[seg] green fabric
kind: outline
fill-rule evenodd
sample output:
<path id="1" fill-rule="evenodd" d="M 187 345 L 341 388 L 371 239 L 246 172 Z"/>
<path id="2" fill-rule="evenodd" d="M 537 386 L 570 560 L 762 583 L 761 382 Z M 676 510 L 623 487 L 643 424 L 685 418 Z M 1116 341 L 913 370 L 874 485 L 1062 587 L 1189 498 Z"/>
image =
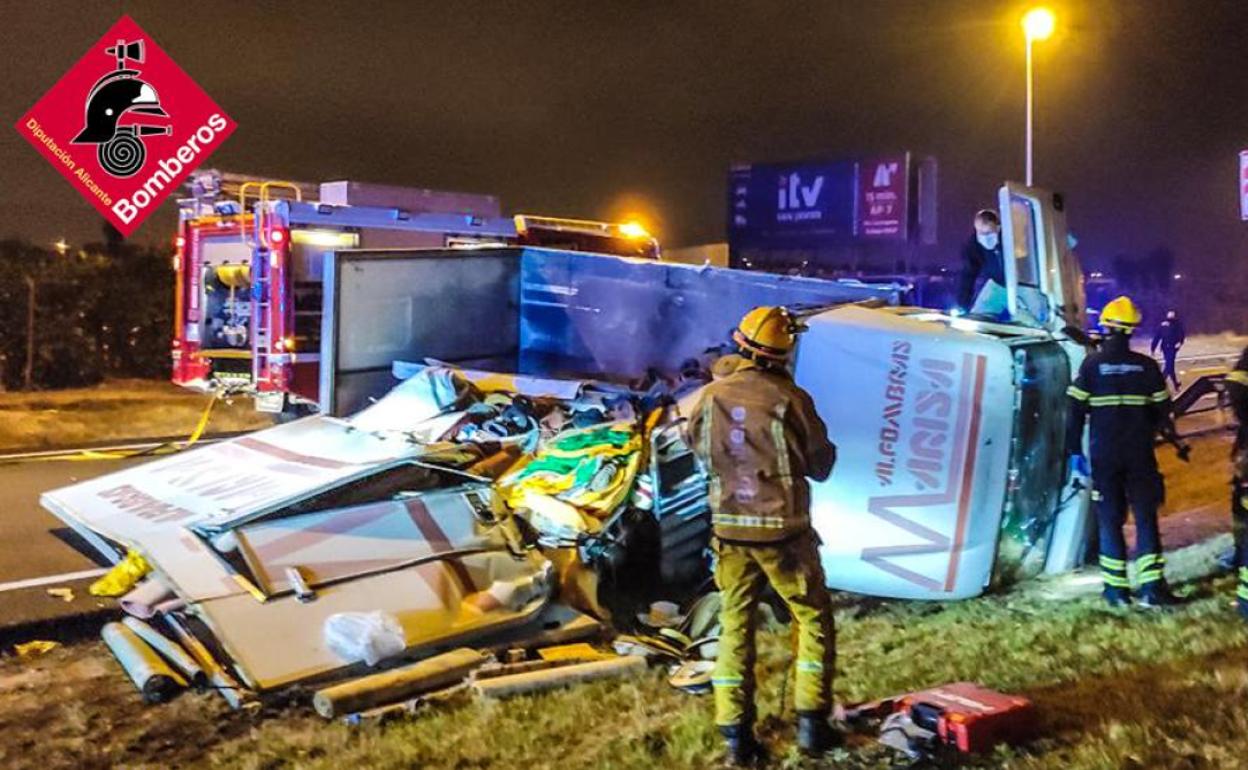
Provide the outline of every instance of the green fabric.
<path id="1" fill-rule="evenodd" d="M 609 445 L 621 450 L 631 441 L 636 434 L 632 431 L 619 429 L 610 424 L 576 431 L 570 431 L 551 442 L 547 447 L 564 452 L 575 452 L 603 445 Z"/>
<path id="2" fill-rule="evenodd" d="M 795 704 L 797 711 L 827 713 L 832 705 L 832 681 L 835 664 L 835 632 L 829 596 L 814 534 L 804 534 L 793 540 L 774 545 L 750 545 L 724 542 L 717 543 L 718 562 L 715 577 L 721 596 L 719 652 L 712 678 L 715 699 L 716 723 L 721 726 L 747 724 L 753 721 L 754 708 L 757 612 L 759 602 L 768 582 L 787 605 L 797 625 L 798 646 L 795 664 L 796 671 Z"/>
<path id="3" fill-rule="evenodd" d="M 514 481 L 519 481 L 538 474 L 551 474 L 557 476 L 576 474 L 575 485 L 587 483 L 602 466 L 604 460 L 612 457 L 631 454 L 629 443 L 636 443 L 635 431 L 623 430 L 608 425 L 570 432 L 546 444 L 538 457 L 523 467 L 515 476 Z M 607 447 L 611 448 L 604 453 L 600 450 Z"/>

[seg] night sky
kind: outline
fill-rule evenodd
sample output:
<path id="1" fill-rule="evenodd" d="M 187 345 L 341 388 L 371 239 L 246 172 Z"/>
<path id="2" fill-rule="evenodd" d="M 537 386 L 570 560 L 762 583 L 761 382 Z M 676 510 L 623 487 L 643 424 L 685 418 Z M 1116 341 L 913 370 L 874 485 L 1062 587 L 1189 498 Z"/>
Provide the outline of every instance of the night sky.
<path id="1" fill-rule="evenodd" d="M 942 248 L 952 261 L 975 208 L 991 204 L 1002 179 L 1023 177 L 1023 44 L 1018 19 L 1026 4 L 980 0 L 771 2 L 441 2 L 362 3 L 183 2 L 35 3 L 4 0 L 0 44 L 9 67 L 0 99 L 0 236 L 18 234 L 48 244 L 63 234 L 72 242 L 98 238 L 100 220 L 81 197 L 19 137 L 11 125 L 120 15 L 129 12 L 240 125 L 209 166 L 307 181 L 350 179 L 499 194 L 506 209 L 602 218 L 641 213 L 670 247 L 724 239 L 725 176 L 730 162 L 867 155 L 906 149 L 935 156 L 940 163 Z M 1248 3 L 1243 0 L 1094 0 L 1051 3 L 1059 17 L 1058 34 L 1037 46 L 1037 183 L 1065 192 L 1085 261 L 1104 265 L 1112 255 L 1170 247 L 1191 275 L 1216 281 L 1248 256 L 1248 225 L 1238 219 L 1236 155 L 1248 145 Z M 140 241 L 166 241 L 173 233 L 169 205 L 133 236 Z"/>

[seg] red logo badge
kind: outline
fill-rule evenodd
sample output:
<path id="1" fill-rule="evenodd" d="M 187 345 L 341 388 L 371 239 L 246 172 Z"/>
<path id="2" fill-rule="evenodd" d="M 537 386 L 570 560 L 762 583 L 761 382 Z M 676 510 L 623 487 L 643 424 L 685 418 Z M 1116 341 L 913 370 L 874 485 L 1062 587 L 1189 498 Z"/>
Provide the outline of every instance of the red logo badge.
<path id="1" fill-rule="evenodd" d="M 42 154 L 123 234 L 128 235 L 232 134 L 237 125 L 213 101 L 130 17 L 124 15 L 17 123 L 16 129 Z"/>

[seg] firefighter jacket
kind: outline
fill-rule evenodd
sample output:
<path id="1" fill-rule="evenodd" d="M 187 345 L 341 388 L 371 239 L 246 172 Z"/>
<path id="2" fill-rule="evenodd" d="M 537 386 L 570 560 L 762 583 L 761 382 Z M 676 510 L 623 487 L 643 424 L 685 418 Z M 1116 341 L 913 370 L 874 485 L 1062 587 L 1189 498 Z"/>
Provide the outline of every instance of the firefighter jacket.
<path id="1" fill-rule="evenodd" d="M 835 459 L 835 449 L 809 395 L 796 385 L 786 372 L 762 368 L 751 362 L 704 387 L 697 398 L 688 426 L 690 441 L 709 474 L 713 530 L 724 541 L 746 543 L 772 543 L 786 540 L 810 529 L 808 476 L 822 481 L 829 476 Z"/>
<path id="2" fill-rule="evenodd" d="M 1082 436 L 1085 420 L 1090 420 L 1090 456 L 1093 464 L 1155 467 L 1154 440 L 1157 433 L 1171 428 L 1171 402 L 1161 371 L 1151 357 L 1129 350 L 1129 336 L 1116 333 L 1107 338 L 1099 349 L 1085 359 L 1075 381 L 1068 389 L 1070 408 L 1066 450 L 1071 454 L 1082 454 Z"/>
<path id="3" fill-rule="evenodd" d="M 1236 454 L 1248 448 L 1248 348 L 1245 348 L 1232 371 L 1225 377 L 1226 391 L 1230 403 L 1238 422 L 1238 428 L 1234 448 Z"/>

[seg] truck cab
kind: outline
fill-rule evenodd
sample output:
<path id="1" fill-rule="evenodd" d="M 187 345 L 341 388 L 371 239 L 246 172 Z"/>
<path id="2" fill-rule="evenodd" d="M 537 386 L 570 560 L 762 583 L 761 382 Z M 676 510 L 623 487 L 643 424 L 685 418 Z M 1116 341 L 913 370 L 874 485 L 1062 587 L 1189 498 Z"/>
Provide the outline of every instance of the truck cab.
<path id="1" fill-rule="evenodd" d="M 812 518 L 823 539 L 824 564 L 832 587 L 861 593 L 916 599 L 950 599 L 977 595 L 991 585 L 1073 567 L 1081 555 L 1088 519 L 1089 492 L 1064 484 L 1067 386 L 1084 358 L 1081 329 L 1086 321 L 1081 269 L 1067 242 L 1064 206 L 1060 195 L 1008 182 L 1000 190 L 1009 318 L 997 319 L 961 317 L 920 308 L 835 307 L 808 320 L 810 330 L 800 339 L 795 370 L 797 382 L 810 391 L 840 450 L 838 466 L 830 479 L 812 487 Z"/>

